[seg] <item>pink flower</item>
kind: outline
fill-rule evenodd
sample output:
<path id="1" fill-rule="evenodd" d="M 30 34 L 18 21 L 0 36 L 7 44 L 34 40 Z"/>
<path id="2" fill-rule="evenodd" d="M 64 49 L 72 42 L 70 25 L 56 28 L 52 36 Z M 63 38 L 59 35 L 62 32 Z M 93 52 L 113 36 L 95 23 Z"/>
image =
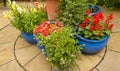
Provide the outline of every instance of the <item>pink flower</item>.
<path id="1" fill-rule="evenodd" d="M 34 2 L 34 7 L 37 8 L 38 8 L 39 2 Z"/>
<path id="2" fill-rule="evenodd" d="M 57 21 L 56 24 L 57 26 L 62 27 L 64 25 L 62 24 L 61 23 Z"/>
<path id="3" fill-rule="evenodd" d="M 40 25 L 44 27 L 47 25 L 47 21 L 45 21 Z"/>

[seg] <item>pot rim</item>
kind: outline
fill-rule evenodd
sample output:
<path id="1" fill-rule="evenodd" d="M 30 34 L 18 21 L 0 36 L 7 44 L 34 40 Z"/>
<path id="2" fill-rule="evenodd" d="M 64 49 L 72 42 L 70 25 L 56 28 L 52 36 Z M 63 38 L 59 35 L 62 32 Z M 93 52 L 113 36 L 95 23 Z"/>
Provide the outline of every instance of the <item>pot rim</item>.
<path id="1" fill-rule="evenodd" d="M 109 36 L 105 36 L 103 39 L 97 40 L 92 40 L 84 38 L 81 36 L 77 34 L 76 35 L 76 36 L 78 39 L 82 39 L 83 41 L 92 42 L 103 42 L 104 40 L 108 40 Z"/>

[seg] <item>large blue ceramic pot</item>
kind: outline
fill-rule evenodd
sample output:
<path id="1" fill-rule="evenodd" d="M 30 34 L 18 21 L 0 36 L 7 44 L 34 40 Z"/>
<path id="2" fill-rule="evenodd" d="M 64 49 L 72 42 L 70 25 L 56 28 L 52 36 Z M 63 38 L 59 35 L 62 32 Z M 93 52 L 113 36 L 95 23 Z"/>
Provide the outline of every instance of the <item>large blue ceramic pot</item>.
<path id="1" fill-rule="evenodd" d="M 33 34 L 31 33 L 21 32 L 22 37 L 28 42 L 34 44 L 38 43 L 37 42 L 34 38 Z"/>
<path id="2" fill-rule="evenodd" d="M 84 43 L 83 50 L 81 50 L 85 53 L 90 54 L 94 54 L 98 52 L 104 48 L 107 44 L 108 40 L 109 37 L 107 36 L 100 40 L 91 40 L 84 38 L 77 34 L 76 37 L 78 41 L 79 46 L 80 45 L 83 45 Z"/>

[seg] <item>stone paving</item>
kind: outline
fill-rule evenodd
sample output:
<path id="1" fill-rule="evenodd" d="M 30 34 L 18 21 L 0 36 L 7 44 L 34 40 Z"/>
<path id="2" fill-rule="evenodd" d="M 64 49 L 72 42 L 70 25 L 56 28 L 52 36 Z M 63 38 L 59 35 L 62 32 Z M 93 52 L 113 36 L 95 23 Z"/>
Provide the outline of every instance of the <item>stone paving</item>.
<path id="1" fill-rule="evenodd" d="M 0 71 L 52 71 L 51 65 L 50 64 L 46 59 L 46 58 L 39 50 L 36 45 L 33 45 L 27 42 L 21 37 L 20 36 L 20 31 L 19 31 L 9 24 L 9 21 L 4 18 L 2 14 L 5 11 L 9 9 L 4 8 L 0 8 Z M 82 54 L 77 60 L 76 58 L 75 65 L 76 67 L 74 71 L 120 71 L 120 37 L 119 39 L 120 33 L 120 10 L 111 10 L 113 11 L 103 8 L 102 8 L 105 15 L 112 13 L 114 14 L 114 18 L 113 22 L 115 25 L 107 46 L 101 51 L 98 53 L 94 55 L 90 55 Z"/>

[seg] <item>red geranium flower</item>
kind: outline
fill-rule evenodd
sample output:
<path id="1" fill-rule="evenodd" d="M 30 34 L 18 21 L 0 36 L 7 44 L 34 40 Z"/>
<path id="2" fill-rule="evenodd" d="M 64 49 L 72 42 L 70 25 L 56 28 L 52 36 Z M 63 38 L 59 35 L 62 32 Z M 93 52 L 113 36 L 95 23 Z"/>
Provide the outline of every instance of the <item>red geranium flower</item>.
<path id="1" fill-rule="evenodd" d="M 86 12 L 86 15 L 90 14 L 91 12 L 89 8 Z"/>
<path id="2" fill-rule="evenodd" d="M 94 31 L 94 26 L 92 24 L 90 27 L 90 31 Z"/>
<path id="3" fill-rule="evenodd" d="M 113 16 L 113 14 L 110 14 L 107 18 L 108 20 L 112 20 Z"/>
<path id="4" fill-rule="evenodd" d="M 48 36 L 48 34 L 46 30 L 44 28 L 41 32 L 43 36 Z"/>
<path id="5" fill-rule="evenodd" d="M 100 11 L 99 16 L 102 21 L 104 18 L 104 16 L 102 12 L 101 13 Z"/>
<path id="6" fill-rule="evenodd" d="M 112 24 L 110 24 L 108 29 L 111 30 L 112 29 L 114 25 Z"/>

